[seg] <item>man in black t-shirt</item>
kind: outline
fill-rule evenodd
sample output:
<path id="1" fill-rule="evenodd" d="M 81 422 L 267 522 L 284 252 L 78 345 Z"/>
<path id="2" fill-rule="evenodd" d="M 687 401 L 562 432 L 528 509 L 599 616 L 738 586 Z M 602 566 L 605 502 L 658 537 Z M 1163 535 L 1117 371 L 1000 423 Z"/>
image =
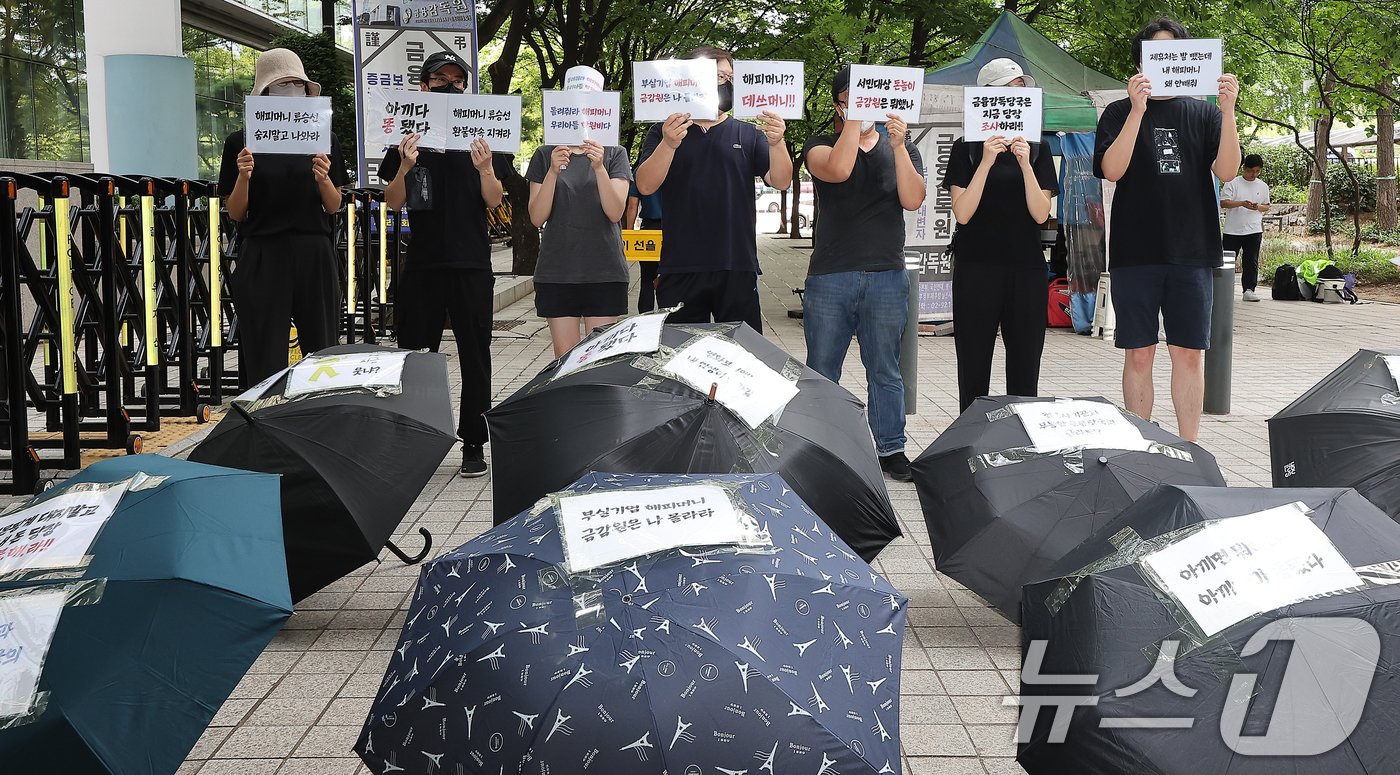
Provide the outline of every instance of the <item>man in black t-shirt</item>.
<path id="1" fill-rule="evenodd" d="M 488 439 L 483 413 L 490 408 L 491 369 L 490 352 L 494 281 L 486 214 L 503 200 L 501 176 L 509 172 L 505 159 L 494 156 L 485 141 L 475 140 L 469 152 L 438 152 L 418 148 L 419 135 L 413 134 L 388 150 L 377 172 L 386 185 L 385 202 L 393 210 L 408 205 L 410 230 L 407 258 L 395 289 L 398 343 L 401 348 L 439 350 L 445 319 L 450 316 L 461 366 L 462 392 L 458 432 L 464 446 L 460 475 L 477 478 L 488 472 L 482 448 Z M 454 53 L 441 52 L 428 56 L 420 72 L 420 90 L 458 94 L 465 90 L 467 67 Z"/>
<path id="2" fill-rule="evenodd" d="M 657 297 L 657 306 L 668 307 L 683 302 L 685 307 L 668 317 L 673 322 L 744 321 L 762 333 L 762 321 L 757 288 L 758 265 L 753 200 L 753 177 L 760 176 L 771 186 L 785 191 L 792 181 L 792 161 L 783 142 L 786 122 L 773 111 L 764 111 L 756 126 L 729 117 L 732 100 L 733 56 L 727 51 L 706 47 L 690 52 L 687 59 L 710 58 L 717 62 L 720 95 L 719 116 L 716 120 L 692 119 L 689 114 L 672 114 L 664 123 L 653 126 L 646 137 L 635 174 L 639 194 L 663 193 L 665 211 Z"/>
<path id="3" fill-rule="evenodd" d="M 1219 212 L 1212 174 L 1225 183 L 1234 178 L 1241 160 L 1235 113 L 1238 85 L 1233 74 L 1219 78 L 1219 106 L 1187 97 L 1152 97 L 1149 79 L 1140 72 L 1142 41 L 1189 38 L 1187 30 L 1176 21 L 1163 18 L 1146 25 L 1131 44 L 1140 71 L 1128 81 L 1128 98 L 1110 104 L 1099 119 L 1093 168 L 1097 176 L 1116 183 L 1109 234 L 1111 291 L 1117 322 L 1115 345 L 1125 351 L 1123 390 L 1127 409 L 1150 420 L 1154 401 L 1152 372 L 1156 349 L 1159 312 L 1165 329 L 1172 370 L 1171 391 L 1180 437 L 1194 441 L 1198 438 L 1204 390 L 1203 351 L 1209 347 L 1213 268 L 1221 265 Z"/>
<path id="4" fill-rule="evenodd" d="M 908 138 L 907 124 L 894 113 L 882 128 L 872 122 L 844 121 L 851 71 L 847 66 L 836 74 L 832 86 L 836 134 L 811 137 L 803 153 L 823 215 L 816 223 L 813 251 L 803 298 L 807 365 L 838 384 L 852 336 L 858 339 L 868 382 L 868 420 L 883 471 L 896 481 L 913 479 L 905 452 L 904 387 L 900 365 L 901 346 L 907 320 L 909 281 L 904 265 L 904 210 L 918 210 L 926 196 L 921 157 Z"/>

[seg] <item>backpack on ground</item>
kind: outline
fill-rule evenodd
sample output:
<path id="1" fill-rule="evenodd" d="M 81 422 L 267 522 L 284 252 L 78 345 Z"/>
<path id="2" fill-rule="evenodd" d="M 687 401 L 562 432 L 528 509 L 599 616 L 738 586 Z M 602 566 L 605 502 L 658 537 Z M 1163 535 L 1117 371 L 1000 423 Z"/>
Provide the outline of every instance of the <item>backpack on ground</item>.
<path id="1" fill-rule="evenodd" d="M 1299 288 L 1296 268 L 1290 264 L 1283 264 L 1278 267 L 1274 276 L 1271 295 L 1274 300 L 1300 301 L 1304 298 Z"/>

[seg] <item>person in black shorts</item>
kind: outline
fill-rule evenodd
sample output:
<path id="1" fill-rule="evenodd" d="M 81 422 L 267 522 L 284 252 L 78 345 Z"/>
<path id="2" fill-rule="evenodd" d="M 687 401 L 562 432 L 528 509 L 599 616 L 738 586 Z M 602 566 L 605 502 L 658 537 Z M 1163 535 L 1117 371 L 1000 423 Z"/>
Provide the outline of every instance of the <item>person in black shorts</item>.
<path id="1" fill-rule="evenodd" d="M 1218 84 L 1218 106 L 1188 97 L 1154 97 L 1140 66 L 1142 41 L 1189 38 L 1186 27 L 1166 17 L 1149 23 L 1133 40 L 1132 53 L 1140 71 L 1128 80 L 1128 98 L 1108 104 L 1097 125 L 1094 167 L 1096 176 L 1116 183 L 1109 233 L 1109 253 L 1112 301 L 1117 320 L 1115 345 L 1125 351 L 1123 390 L 1126 409 L 1150 420 L 1154 405 L 1153 368 L 1158 337 L 1158 314 L 1164 326 L 1172 368 L 1171 393 L 1180 437 L 1193 441 L 1198 438 L 1204 391 L 1203 351 L 1209 348 L 1213 269 L 1222 263 L 1220 222 L 1212 173 L 1223 182 L 1235 177 L 1241 158 L 1235 112 L 1239 84 L 1232 74 L 1221 75 Z"/>
<path id="2" fill-rule="evenodd" d="M 689 114 L 672 114 L 664 123 L 654 125 L 646 136 L 636 172 L 637 188 L 642 195 L 662 192 L 665 208 L 657 300 L 659 307 L 685 306 L 667 319 L 674 322 L 743 321 L 762 333 L 762 321 L 757 285 L 759 271 L 753 203 L 753 178 L 759 176 L 776 189 L 787 190 L 793 178 L 792 160 L 784 144 L 785 121 L 774 112 L 764 111 L 756 126 L 728 116 L 732 103 L 733 56 L 727 51 L 706 47 L 693 50 L 686 58 L 708 58 L 717 61 L 720 92 L 719 117 L 715 120 L 692 119 Z"/>

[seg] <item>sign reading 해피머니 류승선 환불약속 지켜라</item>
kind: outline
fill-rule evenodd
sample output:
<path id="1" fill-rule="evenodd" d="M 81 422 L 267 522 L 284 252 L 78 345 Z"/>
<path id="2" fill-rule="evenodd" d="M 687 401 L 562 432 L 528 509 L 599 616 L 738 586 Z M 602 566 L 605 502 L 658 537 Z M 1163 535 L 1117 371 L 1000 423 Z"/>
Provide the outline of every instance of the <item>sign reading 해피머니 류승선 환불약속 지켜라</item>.
<path id="1" fill-rule="evenodd" d="M 891 112 L 910 124 L 918 123 L 922 99 L 923 71 L 918 68 L 855 64 L 851 65 L 850 84 L 847 99 L 846 120 L 886 122 Z"/>
<path id="2" fill-rule="evenodd" d="M 313 155 L 330 153 L 331 148 L 331 127 L 332 113 L 331 102 L 328 97 L 302 97 L 250 96 L 245 99 L 245 145 L 252 153 L 291 154 Z"/>
<path id="3" fill-rule="evenodd" d="M 521 99 L 518 95 L 486 95 L 465 94 L 461 95 L 447 95 L 446 107 L 447 125 L 446 150 L 469 151 L 472 143 L 479 138 L 488 144 L 493 153 L 518 153 L 520 149 Z"/>
<path id="4" fill-rule="evenodd" d="M 713 59 L 700 58 L 685 60 L 664 60 L 633 62 L 634 119 L 639 122 L 663 122 L 672 114 L 688 112 L 693 120 L 713 120 L 719 118 L 718 77 L 717 63 Z"/>
<path id="5" fill-rule="evenodd" d="M 0 517 L 0 577 L 13 572 L 69 568 L 84 566 L 92 545 L 98 534 L 112 516 L 129 485 L 128 480 L 111 484 L 85 483 L 71 486 L 58 494 Z"/>
<path id="6" fill-rule="evenodd" d="M 542 92 L 542 117 L 545 145 L 558 146 L 578 146 L 588 139 L 608 147 L 620 144 L 620 96 L 617 92 L 562 91 L 548 90 Z"/>
<path id="7" fill-rule="evenodd" d="M 578 573 L 631 558 L 689 546 L 740 544 L 754 539 L 753 525 L 735 506 L 727 491 L 715 485 L 681 485 L 646 489 L 620 489 L 578 494 L 567 493 L 557 496 L 559 526 L 565 549 L 569 573 Z"/>
<path id="8" fill-rule="evenodd" d="M 681 348 L 662 367 L 664 371 L 705 395 L 714 387 L 716 401 L 731 411 L 751 428 L 756 428 L 784 407 L 799 391 L 797 386 L 734 341 L 718 337 L 702 336 Z"/>
<path id="9" fill-rule="evenodd" d="M 1031 142 L 1040 142 L 1042 131 L 1043 109 L 1042 105 L 1043 91 L 1038 88 L 1008 87 L 969 87 L 964 90 L 964 139 L 969 142 L 981 142 L 999 134 L 1009 140 L 1019 136 Z"/>
<path id="10" fill-rule="evenodd" d="M 803 116 L 805 101 L 804 63 L 800 61 L 770 60 L 736 60 L 734 64 L 733 83 L 734 92 L 733 111 L 736 118 L 752 118 L 760 116 L 764 111 L 772 111 L 785 120 L 800 120 Z"/>
<path id="11" fill-rule="evenodd" d="M 1149 78 L 1152 95 L 1157 97 L 1176 96 L 1206 96 L 1219 94 L 1218 80 L 1222 74 L 1222 39 L 1184 39 L 1179 40 L 1151 40 L 1142 42 L 1142 74 Z"/>

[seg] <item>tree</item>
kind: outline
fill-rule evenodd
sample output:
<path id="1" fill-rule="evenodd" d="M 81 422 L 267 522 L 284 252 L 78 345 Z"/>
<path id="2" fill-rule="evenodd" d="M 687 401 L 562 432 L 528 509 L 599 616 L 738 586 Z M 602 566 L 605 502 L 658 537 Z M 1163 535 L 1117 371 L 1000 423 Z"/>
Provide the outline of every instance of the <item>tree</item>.
<path id="1" fill-rule="evenodd" d="M 279 36 L 272 41 L 272 46 L 290 49 L 298 55 L 308 76 L 322 86 L 322 96 L 330 97 L 332 104 L 332 127 L 343 158 L 347 160 L 358 159 L 355 117 L 355 96 L 351 69 L 338 58 L 334 38 L 328 33 L 310 34 L 290 32 Z M 353 179 L 357 171 L 353 163 L 349 172 Z"/>

